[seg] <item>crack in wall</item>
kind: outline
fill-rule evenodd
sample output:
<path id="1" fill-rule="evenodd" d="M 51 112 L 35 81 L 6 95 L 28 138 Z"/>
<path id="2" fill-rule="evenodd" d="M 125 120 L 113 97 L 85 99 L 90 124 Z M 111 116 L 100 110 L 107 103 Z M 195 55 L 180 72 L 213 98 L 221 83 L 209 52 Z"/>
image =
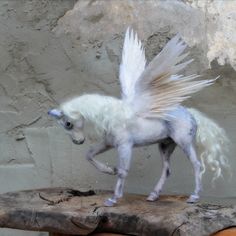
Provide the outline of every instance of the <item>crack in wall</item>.
<path id="1" fill-rule="evenodd" d="M 38 116 L 31 121 L 27 123 L 18 125 L 6 131 L 3 132 L 10 135 L 16 134 L 23 129 L 31 126 L 38 122 L 42 117 L 41 115 L 39 116 Z"/>

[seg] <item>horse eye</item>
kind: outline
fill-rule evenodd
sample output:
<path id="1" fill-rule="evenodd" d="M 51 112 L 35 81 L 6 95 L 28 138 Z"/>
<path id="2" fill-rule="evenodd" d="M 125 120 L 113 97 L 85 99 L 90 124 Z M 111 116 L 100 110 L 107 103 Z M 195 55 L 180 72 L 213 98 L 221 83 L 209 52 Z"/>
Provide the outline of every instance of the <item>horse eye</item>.
<path id="1" fill-rule="evenodd" d="M 65 121 L 65 127 L 67 130 L 71 130 L 73 128 L 73 124 L 72 123 L 67 121 L 66 123 Z"/>

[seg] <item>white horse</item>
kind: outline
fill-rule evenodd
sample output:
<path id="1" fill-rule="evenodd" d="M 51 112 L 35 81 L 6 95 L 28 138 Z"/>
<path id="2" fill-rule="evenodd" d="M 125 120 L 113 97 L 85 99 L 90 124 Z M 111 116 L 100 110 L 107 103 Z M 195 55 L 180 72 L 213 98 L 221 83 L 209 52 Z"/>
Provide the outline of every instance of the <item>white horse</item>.
<path id="1" fill-rule="evenodd" d="M 183 107 L 179 104 L 193 93 L 213 83 L 216 80 L 194 80 L 199 76 L 191 75 L 186 77 L 176 74 L 192 61 L 181 62 L 188 55 L 183 53 L 186 47 L 179 35 L 170 40 L 160 53 L 146 66 L 145 52 L 137 35 L 130 29 L 126 32 L 120 68 L 120 80 L 122 91 L 122 99 L 95 94 L 86 94 L 72 99 L 61 104 L 59 108 L 50 110 L 49 114 L 57 119 L 60 124 L 67 130 L 75 144 L 82 144 L 86 140 L 83 133 L 84 121 L 92 122 L 103 138 L 97 146 L 91 147 L 87 154 L 87 160 L 93 164 L 97 169 L 105 173 L 118 176 L 113 196 L 105 201 L 105 206 L 113 206 L 123 195 L 123 190 L 126 177 L 130 168 L 133 147 L 158 143 L 160 153 L 163 163 L 163 169 L 160 179 L 146 200 L 151 201 L 157 200 L 165 182 L 170 173 L 169 161 L 171 155 L 177 145 L 181 148 L 192 163 L 195 175 L 195 189 L 187 201 L 192 203 L 198 201 L 201 188 L 201 177 L 205 170 L 205 162 L 215 171 L 215 179 L 221 175 L 222 167 L 227 167 L 227 161 L 224 152 L 228 140 L 223 129 L 197 110 Z M 95 156 L 108 150 L 116 147 L 119 160 L 117 168 L 112 168 L 96 160 Z M 204 151 L 200 155 L 201 161 L 198 160 L 194 145 L 196 139 L 197 146 L 201 145 Z"/>

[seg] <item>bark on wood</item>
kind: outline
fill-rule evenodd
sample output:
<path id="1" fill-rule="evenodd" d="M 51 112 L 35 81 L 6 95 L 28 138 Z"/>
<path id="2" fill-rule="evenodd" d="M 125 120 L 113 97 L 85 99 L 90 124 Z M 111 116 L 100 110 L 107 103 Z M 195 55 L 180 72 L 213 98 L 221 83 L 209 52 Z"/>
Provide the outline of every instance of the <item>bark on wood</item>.
<path id="1" fill-rule="evenodd" d="M 192 205 L 185 203 L 186 197 L 182 196 L 162 196 L 159 201 L 151 203 L 145 201 L 145 196 L 140 195 L 128 194 L 120 201 L 116 207 L 104 207 L 103 202 L 111 193 L 97 191 L 95 195 L 91 191 L 84 194 L 79 191 L 71 191 L 71 189 L 61 188 L 46 189 L 23 191 L 4 194 L 0 195 L 0 227 L 39 231 L 43 231 L 68 235 L 86 235 L 94 233 L 108 232 L 132 235 L 155 236 L 159 235 L 164 236 L 168 235 L 175 236 L 179 235 L 184 236 L 193 234 L 198 236 L 211 235 L 225 228 L 236 226 L 236 206 L 230 205 L 218 205 L 206 203 L 200 203 Z"/>

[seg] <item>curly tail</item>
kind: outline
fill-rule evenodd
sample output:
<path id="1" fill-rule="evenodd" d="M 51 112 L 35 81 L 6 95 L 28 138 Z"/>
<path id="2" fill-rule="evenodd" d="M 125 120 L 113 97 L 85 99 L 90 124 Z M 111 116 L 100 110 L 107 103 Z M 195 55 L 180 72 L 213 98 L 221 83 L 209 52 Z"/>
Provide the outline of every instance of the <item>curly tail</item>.
<path id="1" fill-rule="evenodd" d="M 193 115 L 197 123 L 198 127 L 196 137 L 196 143 L 197 147 L 200 152 L 200 157 L 202 164 L 203 168 L 201 172 L 201 177 L 205 172 L 208 165 L 213 172 L 214 172 L 213 181 L 218 178 L 222 176 L 222 168 L 229 169 L 228 160 L 226 154 L 228 151 L 230 141 L 229 140 L 223 128 L 222 128 L 212 120 L 199 111 L 192 108 L 188 108 L 189 112 Z"/>

